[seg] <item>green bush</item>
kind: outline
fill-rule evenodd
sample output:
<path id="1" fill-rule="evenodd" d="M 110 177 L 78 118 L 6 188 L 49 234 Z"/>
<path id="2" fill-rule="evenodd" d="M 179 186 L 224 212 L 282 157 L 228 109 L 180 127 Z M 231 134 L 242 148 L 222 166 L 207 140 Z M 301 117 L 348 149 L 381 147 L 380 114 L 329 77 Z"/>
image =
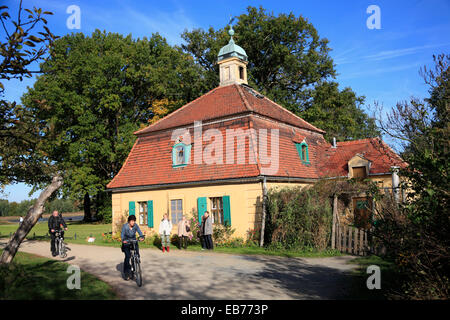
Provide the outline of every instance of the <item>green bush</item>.
<path id="1" fill-rule="evenodd" d="M 247 237 L 245 241 L 245 245 L 250 247 L 259 246 L 260 240 L 260 230 L 258 229 L 248 229 L 247 232 Z"/>
<path id="2" fill-rule="evenodd" d="M 190 241 L 190 244 L 200 244 L 200 239 L 198 236 L 198 232 L 200 229 L 200 225 L 198 219 L 198 215 L 197 210 L 193 209 L 192 208 L 191 215 L 188 219 L 190 220 L 190 226 L 193 237 L 192 238 Z"/>
<path id="3" fill-rule="evenodd" d="M 232 227 L 228 225 L 214 224 L 213 227 L 213 239 L 214 243 L 218 246 L 222 246 L 230 241 L 232 236 L 235 231 Z"/>
<path id="4" fill-rule="evenodd" d="M 96 215 L 97 219 L 98 220 L 103 222 L 104 223 L 111 223 L 112 221 L 112 206 L 105 206 L 100 208 Z"/>
<path id="5" fill-rule="evenodd" d="M 327 194 L 321 192 L 319 188 L 313 186 L 306 188 L 296 187 L 292 188 L 272 189 L 268 191 L 267 210 L 267 218 L 265 232 L 265 241 L 266 245 L 279 250 L 284 249 L 290 250 L 297 249 L 306 250 L 310 248 L 313 250 L 321 251 L 327 248 L 331 240 L 332 210 L 330 200 Z"/>
<path id="6" fill-rule="evenodd" d="M 97 220 L 102 222 L 105 223 L 111 223 L 112 221 L 112 199 L 111 194 L 110 194 L 106 192 L 103 193 L 98 195 L 98 201 L 96 201 L 96 216 Z"/>

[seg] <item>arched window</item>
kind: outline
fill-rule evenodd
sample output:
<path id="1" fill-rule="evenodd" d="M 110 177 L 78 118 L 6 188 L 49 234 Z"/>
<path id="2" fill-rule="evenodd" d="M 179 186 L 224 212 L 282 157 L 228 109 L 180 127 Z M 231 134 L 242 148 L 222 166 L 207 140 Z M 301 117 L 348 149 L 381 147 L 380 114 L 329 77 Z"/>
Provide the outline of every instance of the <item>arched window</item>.
<path id="1" fill-rule="evenodd" d="M 304 143 L 301 147 L 301 156 L 302 160 L 304 160 L 308 158 L 307 155 L 307 147 Z"/>
<path id="2" fill-rule="evenodd" d="M 185 164 L 184 150 L 184 146 L 178 146 L 176 149 L 176 155 L 177 165 L 184 164 Z"/>
<path id="3" fill-rule="evenodd" d="M 191 147 L 191 145 L 187 145 L 183 143 L 178 143 L 173 146 L 172 153 L 172 162 L 173 167 L 176 167 L 185 166 L 189 163 L 189 159 Z"/>
<path id="4" fill-rule="evenodd" d="M 296 145 L 297 151 L 302 162 L 305 163 L 309 164 L 310 163 L 309 158 L 308 146 L 306 142 L 301 142 L 303 143 L 296 143 Z"/>

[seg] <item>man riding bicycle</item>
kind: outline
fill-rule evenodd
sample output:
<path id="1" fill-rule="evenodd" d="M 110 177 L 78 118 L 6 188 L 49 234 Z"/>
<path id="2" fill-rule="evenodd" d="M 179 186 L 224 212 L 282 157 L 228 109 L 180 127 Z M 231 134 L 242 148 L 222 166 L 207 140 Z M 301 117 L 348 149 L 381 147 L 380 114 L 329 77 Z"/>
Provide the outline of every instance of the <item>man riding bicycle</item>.
<path id="1" fill-rule="evenodd" d="M 130 261 L 131 254 L 130 249 L 130 245 L 129 240 L 136 240 L 136 231 L 140 237 L 140 241 L 143 241 L 144 237 L 139 227 L 136 223 L 136 219 L 135 215 L 130 215 L 128 218 L 128 223 L 124 223 L 121 234 L 122 244 L 122 250 L 125 254 L 124 265 L 123 269 L 125 280 L 128 280 L 130 277 L 130 268 L 131 270 Z M 139 251 L 138 242 L 135 245 L 136 254 L 139 256 Z"/>
<path id="2" fill-rule="evenodd" d="M 64 220 L 57 210 L 54 210 L 51 217 L 48 220 L 48 225 L 49 231 L 51 238 L 51 248 L 52 256 L 56 256 L 59 254 L 55 245 L 56 236 L 56 232 L 60 232 L 61 233 L 61 237 L 64 238 L 64 231 L 60 230 L 62 225 L 66 231 L 68 229 L 66 224 Z"/>

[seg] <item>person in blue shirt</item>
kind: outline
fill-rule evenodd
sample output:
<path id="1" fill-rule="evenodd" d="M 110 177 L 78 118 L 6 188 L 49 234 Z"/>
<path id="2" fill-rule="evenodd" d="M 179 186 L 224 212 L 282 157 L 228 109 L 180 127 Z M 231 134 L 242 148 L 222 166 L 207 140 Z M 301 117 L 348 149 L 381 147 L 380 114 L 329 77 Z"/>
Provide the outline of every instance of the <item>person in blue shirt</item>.
<path id="1" fill-rule="evenodd" d="M 124 224 L 122 230 L 121 234 L 122 246 L 122 250 L 125 254 L 124 265 L 124 269 L 123 269 L 125 281 L 126 280 L 130 279 L 130 268 L 131 270 L 130 261 L 131 256 L 129 240 L 136 239 L 136 233 L 138 233 L 140 237 L 140 241 L 144 240 L 144 236 L 139 227 L 136 223 L 136 219 L 135 215 L 130 215 L 128 218 L 128 222 Z M 136 253 L 139 257 L 139 250 L 138 243 L 136 243 Z"/>

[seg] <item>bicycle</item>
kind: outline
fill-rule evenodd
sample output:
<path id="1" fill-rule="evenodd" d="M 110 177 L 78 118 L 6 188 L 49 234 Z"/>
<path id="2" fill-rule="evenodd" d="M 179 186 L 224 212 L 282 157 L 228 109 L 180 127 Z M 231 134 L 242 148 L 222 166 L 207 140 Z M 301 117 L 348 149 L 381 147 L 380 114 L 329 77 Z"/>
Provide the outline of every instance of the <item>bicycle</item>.
<path id="1" fill-rule="evenodd" d="M 55 245 L 58 251 L 59 256 L 62 258 L 68 257 L 67 256 L 67 249 L 63 239 L 61 231 L 57 231 L 56 229 L 55 234 Z"/>
<path id="2" fill-rule="evenodd" d="M 140 263 L 140 257 L 136 252 L 136 245 L 139 240 L 133 239 L 129 240 L 127 240 L 130 245 L 130 249 L 131 257 L 130 256 L 131 264 L 130 262 L 131 269 L 131 273 L 132 279 L 135 279 L 138 286 L 141 287 L 143 282 L 142 277 L 142 273 Z"/>

